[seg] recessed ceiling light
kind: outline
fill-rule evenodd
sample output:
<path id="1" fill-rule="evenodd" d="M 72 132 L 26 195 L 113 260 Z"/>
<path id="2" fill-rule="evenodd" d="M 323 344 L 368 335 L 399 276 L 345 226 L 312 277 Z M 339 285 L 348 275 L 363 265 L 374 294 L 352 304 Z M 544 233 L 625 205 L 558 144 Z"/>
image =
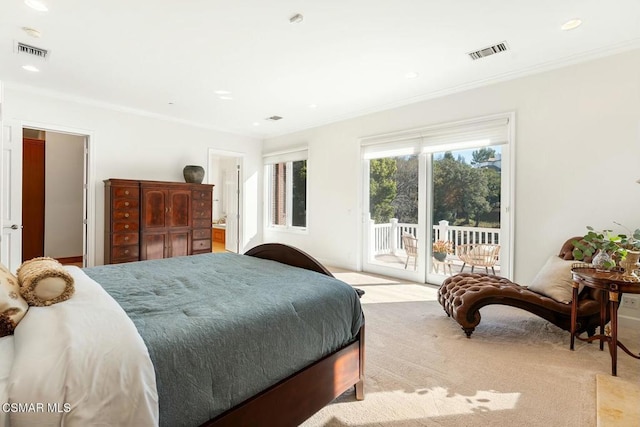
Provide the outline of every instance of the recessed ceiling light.
<path id="1" fill-rule="evenodd" d="M 231 94 L 231 92 L 226 90 L 216 90 L 214 93 L 218 95 L 227 95 Z"/>
<path id="2" fill-rule="evenodd" d="M 404 77 L 407 79 L 414 79 L 418 77 L 420 75 L 416 72 L 407 72 Z"/>
<path id="3" fill-rule="evenodd" d="M 252 125 L 254 126 L 258 126 L 261 124 L 258 122 L 253 122 Z"/>
<path id="4" fill-rule="evenodd" d="M 39 72 L 40 70 L 34 66 L 30 65 L 26 65 L 22 66 L 23 69 L 32 72 Z"/>
<path id="5" fill-rule="evenodd" d="M 24 3 L 31 8 L 35 10 L 43 12 L 47 12 L 48 11 L 48 7 L 42 2 L 38 0 L 25 0 Z"/>
<path id="6" fill-rule="evenodd" d="M 224 100 L 232 100 L 233 98 L 229 96 L 219 96 L 219 99 Z"/>
<path id="7" fill-rule="evenodd" d="M 36 38 L 40 38 L 41 36 L 40 30 L 39 32 L 38 30 L 28 27 L 22 27 L 23 31 L 29 35 L 30 36 Z"/>
<path id="8" fill-rule="evenodd" d="M 571 19 L 562 25 L 561 28 L 564 31 L 572 30 L 578 27 L 583 23 L 580 19 Z"/>
<path id="9" fill-rule="evenodd" d="M 296 14 L 289 19 L 290 23 L 295 24 L 297 24 L 303 21 L 304 17 L 300 14 Z"/>
<path id="10" fill-rule="evenodd" d="M 317 107 L 317 105 L 315 104 L 310 104 L 308 107 L 311 109 L 316 109 Z"/>

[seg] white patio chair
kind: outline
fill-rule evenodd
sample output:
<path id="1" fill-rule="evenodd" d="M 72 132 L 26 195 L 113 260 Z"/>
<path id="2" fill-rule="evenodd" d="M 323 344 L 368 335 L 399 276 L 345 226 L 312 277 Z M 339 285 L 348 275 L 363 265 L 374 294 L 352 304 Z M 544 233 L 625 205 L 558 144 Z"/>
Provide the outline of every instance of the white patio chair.
<path id="1" fill-rule="evenodd" d="M 500 251 L 500 245 L 496 244 L 485 244 L 478 243 L 474 244 L 468 244 L 458 245 L 456 248 L 456 252 L 463 264 L 460 272 L 462 272 L 466 264 L 471 265 L 472 274 L 475 266 L 484 267 L 488 275 L 488 267 L 492 268 L 492 272 L 495 276 L 495 271 L 494 267 L 498 260 Z"/>
<path id="2" fill-rule="evenodd" d="M 407 268 L 409 260 L 412 256 L 414 259 L 414 271 L 417 267 L 418 248 L 417 247 L 418 239 L 411 234 L 407 233 L 402 233 L 402 242 L 405 250 L 407 254 L 407 258 L 405 264 L 405 269 Z"/>

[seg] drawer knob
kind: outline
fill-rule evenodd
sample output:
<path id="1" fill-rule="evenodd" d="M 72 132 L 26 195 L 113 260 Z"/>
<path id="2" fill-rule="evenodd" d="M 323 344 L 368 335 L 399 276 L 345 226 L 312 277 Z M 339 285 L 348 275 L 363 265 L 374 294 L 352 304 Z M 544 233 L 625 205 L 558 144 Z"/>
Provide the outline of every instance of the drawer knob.
<path id="1" fill-rule="evenodd" d="M 201 203 L 201 206 L 204 206 L 204 203 Z"/>
<path id="2" fill-rule="evenodd" d="M 127 254 L 129 253 L 129 250 L 125 250 L 124 253 Z"/>
<path id="3" fill-rule="evenodd" d="M 125 192 L 125 195 L 129 195 L 129 191 L 127 189 Z"/>
<path id="4" fill-rule="evenodd" d="M 129 206 L 129 202 L 125 202 L 125 206 Z"/>
<path id="5" fill-rule="evenodd" d="M 125 241 L 128 241 L 129 239 L 128 235 L 127 237 L 124 238 Z"/>
<path id="6" fill-rule="evenodd" d="M 125 213 L 124 217 L 125 216 L 127 219 L 129 217 L 129 213 Z"/>
<path id="7" fill-rule="evenodd" d="M 127 230 L 129 228 L 129 224 L 126 224 L 125 227 Z"/>

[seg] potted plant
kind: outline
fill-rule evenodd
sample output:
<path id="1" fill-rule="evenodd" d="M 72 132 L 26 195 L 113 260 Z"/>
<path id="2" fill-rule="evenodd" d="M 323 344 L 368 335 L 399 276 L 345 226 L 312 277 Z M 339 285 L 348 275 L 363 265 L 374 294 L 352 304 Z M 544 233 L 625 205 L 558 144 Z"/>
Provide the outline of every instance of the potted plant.
<path id="1" fill-rule="evenodd" d="M 620 265 L 625 271 L 624 276 L 629 277 L 637 278 L 635 273 L 640 257 L 640 229 L 637 229 L 633 232 L 622 224 L 616 223 L 626 229 L 630 234 L 630 236 L 620 234 L 619 236 L 621 239 L 620 246 L 624 252 L 620 261 Z"/>
<path id="2" fill-rule="evenodd" d="M 587 226 L 588 233 L 579 241 L 574 241 L 574 246 L 573 255 L 575 259 L 582 260 L 588 257 L 593 257 L 592 263 L 597 270 L 610 270 L 616 266 L 616 260 L 620 260 L 623 267 L 634 259 L 633 264 L 634 267 L 625 268 L 625 270 L 633 270 L 640 254 L 640 229 L 636 229 L 630 236 L 623 234 L 613 234 L 613 230 L 608 230 L 596 231 L 592 226 Z M 631 259 L 625 262 L 629 254 Z"/>
<path id="3" fill-rule="evenodd" d="M 432 244 L 432 253 L 434 258 L 438 261 L 443 262 L 446 258 L 448 254 L 452 253 L 452 244 L 450 241 L 438 240 Z"/>

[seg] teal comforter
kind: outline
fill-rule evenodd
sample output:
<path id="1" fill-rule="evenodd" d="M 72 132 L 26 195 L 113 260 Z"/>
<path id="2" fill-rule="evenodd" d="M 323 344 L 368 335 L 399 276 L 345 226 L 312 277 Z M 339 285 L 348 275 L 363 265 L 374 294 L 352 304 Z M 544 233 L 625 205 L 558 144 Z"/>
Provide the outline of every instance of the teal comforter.
<path id="1" fill-rule="evenodd" d="M 355 339 L 363 320 L 360 304 L 355 290 L 339 280 L 313 272 L 254 257 L 225 253 L 200 255 L 89 268 L 83 270 L 104 288 L 123 308 L 133 321 L 146 344 L 155 368 L 158 391 L 161 426 L 197 426 L 285 378 Z"/>

